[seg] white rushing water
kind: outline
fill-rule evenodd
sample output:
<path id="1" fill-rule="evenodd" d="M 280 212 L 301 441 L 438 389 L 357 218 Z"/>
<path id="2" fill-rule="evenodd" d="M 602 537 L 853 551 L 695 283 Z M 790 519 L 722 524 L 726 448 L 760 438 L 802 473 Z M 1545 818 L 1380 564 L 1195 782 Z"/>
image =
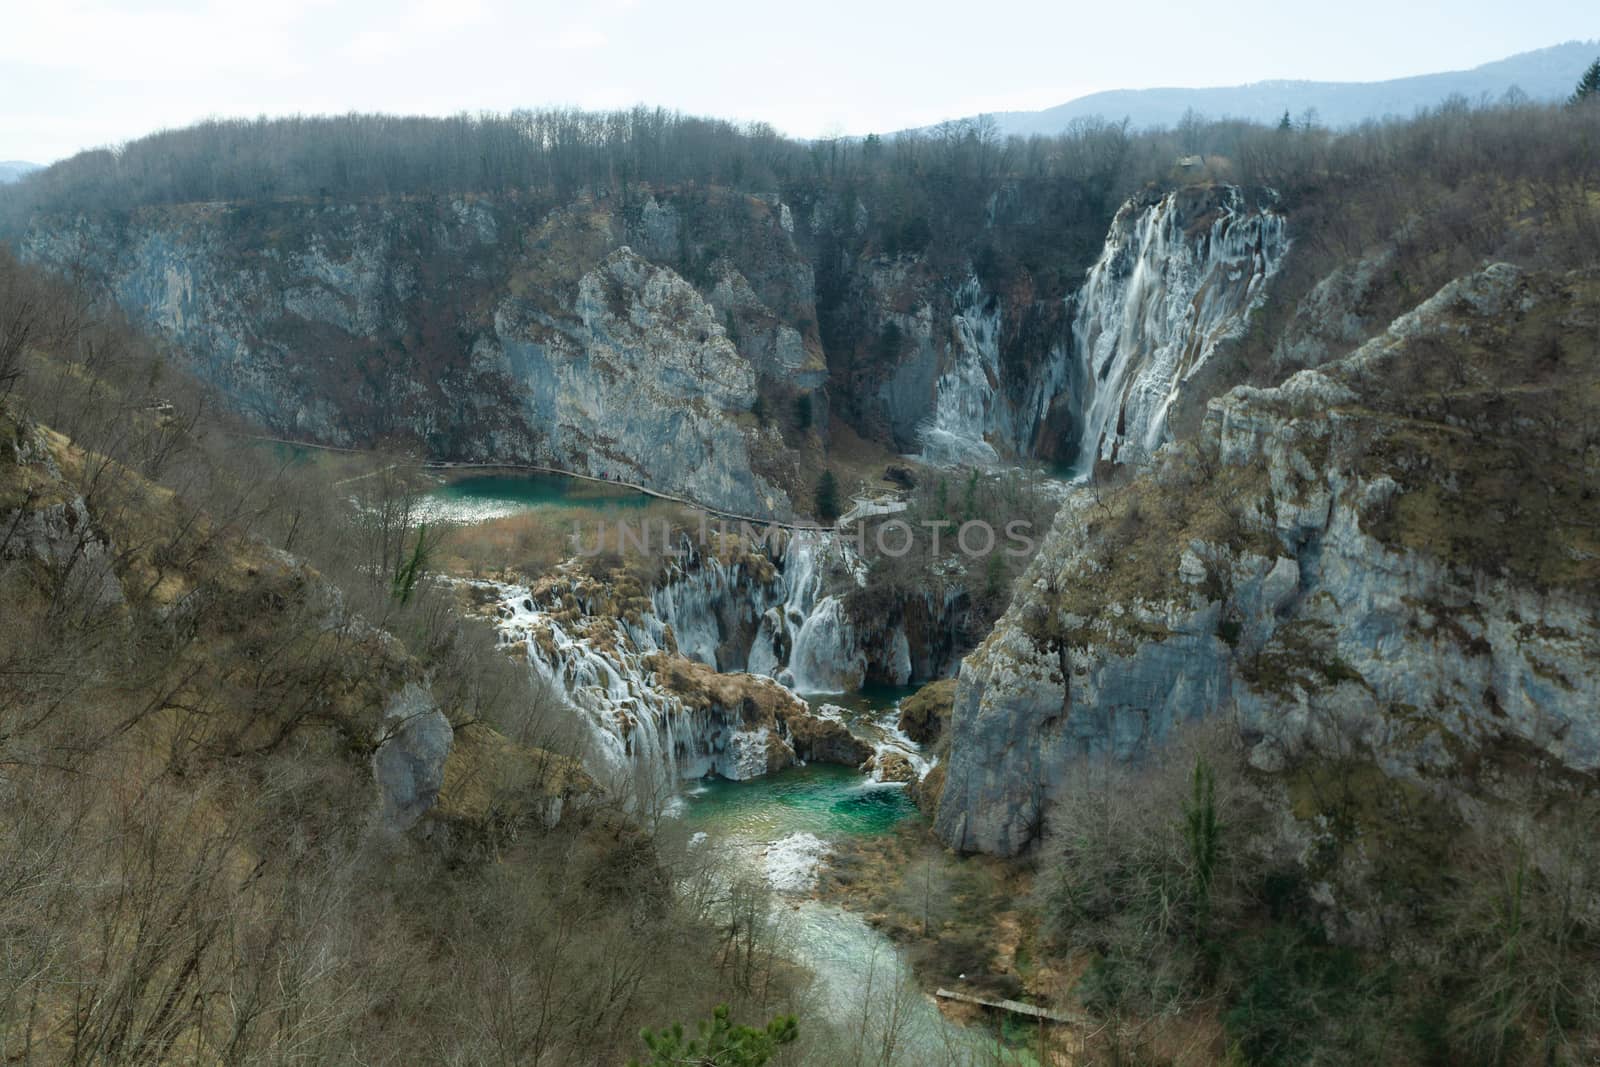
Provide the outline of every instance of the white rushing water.
<path id="1" fill-rule="evenodd" d="M 1080 419 L 1081 445 L 1074 467 L 1087 472 L 1097 458 L 1136 460 L 1154 451 L 1164 440 L 1167 413 L 1183 382 L 1202 366 L 1221 341 L 1239 333 L 1264 294 L 1265 283 L 1280 266 L 1289 244 L 1283 216 L 1269 207 L 1251 208 L 1236 187 L 1219 190 L 1177 190 L 1148 206 L 1131 199 L 1114 218 L 1101 253 L 1075 297 L 1070 342 L 1055 343 L 1029 367 L 1027 382 L 1007 381 L 1001 356 L 1002 304 L 971 275 L 955 292 L 948 363 L 937 380 L 933 417 L 920 432 L 922 460 L 935 465 L 993 467 L 1005 461 L 1030 456 L 1054 402 L 1076 381 L 1082 394 L 1072 398 Z"/>
<path id="2" fill-rule="evenodd" d="M 699 777 L 714 770 L 732 779 L 748 776 L 736 758 L 740 747 L 731 744 L 734 731 L 712 721 L 710 713 L 685 706 L 676 696 L 657 687 L 645 657 L 662 650 L 656 626 L 630 626 L 613 618 L 592 615 L 580 604 L 576 618 L 561 602 L 537 601 L 528 588 L 494 584 L 500 640 L 505 645 L 523 644 L 529 666 L 563 695 L 588 726 L 601 766 L 594 770 L 616 782 L 631 777 L 646 789 L 651 800 L 665 800 L 680 777 Z"/>
<path id="3" fill-rule="evenodd" d="M 749 564 L 686 551 L 649 593 L 651 609 L 620 619 L 609 613 L 615 606 L 587 603 L 582 568 L 571 560 L 537 593 L 525 587 L 486 582 L 470 583 L 493 592 L 501 644 L 522 646 L 530 666 L 566 697 L 588 726 L 605 773 L 615 780 L 629 779 L 659 806 L 674 792 L 676 782 L 713 773 L 738 781 L 766 771 L 766 735 L 688 705 L 659 685 L 648 659 L 675 647 L 680 655 L 723 671 L 744 669 L 773 678 L 799 694 L 849 691 L 861 686 L 868 664 L 839 596 L 824 589 L 865 581 L 864 565 L 845 539 L 821 532 L 789 537 L 777 576 Z"/>
<path id="4" fill-rule="evenodd" d="M 638 625 L 651 629 L 654 642 L 663 645 L 665 628 L 670 626 L 680 655 L 726 672 L 745 669 L 748 650 L 728 641 L 728 637 L 753 627 L 770 602 L 782 593 L 778 585 L 759 580 L 743 562 L 730 564 L 713 555 L 689 555 L 688 565 L 674 566 L 651 592 L 652 610 Z"/>
<path id="5" fill-rule="evenodd" d="M 807 831 L 797 831 L 770 843 L 763 848 L 762 863 L 764 879 L 779 892 L 799 893 L 811 890 L 815 886 L 821 866 L 831 850 L 829 845 L 816 835 Z"/>
<path id="6" fill-rule="evenodd" d="M 1132 200 L 1117 214 L 1103 251 L 1079 295 L 1072 335 L 1088 393 L 1081 403 L 1082 431 L 1078 470 L 1091 470 L 1096 459 L 1135 460 L 1154 451 L 1164 439 L 1167 413 L 1183 382 L 1200 368 L 1222 340 L 1239 333 L 1264 294 L 1265 283 L 1278 268 L 1289 245 L 1283 217 L 1269 208 L 1250 209 L 1237 189 L 1228 188 L 1209 225 L 1197 230 L 1180 191 L 1142 209 Z"/>
<path id="7" fill-rule="evenodd" d="M 865 677 L 867 664 L 856 633 L 845 612 L 841 595 L 824 592 L 830 572 L 836 580 L 865 585 L 865 564 L 845 539 L 826 533 L 800 533 L 790 538 L 785 550 L 782 573 L 783 599 L 763 612 L 748 660 L 748 671 L 774 677 L 797 693 L 836 693 L 858 689 Z"/>
<path id="8" fill-rule="evenodd" d="M 1004 380 L 1000 350 L 1002 308 L 999 299 L 986 293 L 976 276 L 970 276 L 956 292 L 950 364 L 937 381 L 933 418 L 920 432 L 922 460 L 935 465 L 992 467 L 1003 459 L 1028 456 L 1053 399 L 1066 387 L 1067 361 L 1062 345 L 1053 346 L 1042 365 L 1033 368 L 1020 402 L 1012 399 L 1016 391 Z"/>

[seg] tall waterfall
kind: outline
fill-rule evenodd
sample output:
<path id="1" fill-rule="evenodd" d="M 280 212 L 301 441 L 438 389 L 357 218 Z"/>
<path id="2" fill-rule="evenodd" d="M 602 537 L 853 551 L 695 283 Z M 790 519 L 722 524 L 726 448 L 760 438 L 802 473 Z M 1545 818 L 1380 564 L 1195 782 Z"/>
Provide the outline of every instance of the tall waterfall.
<path id="1" fill-rule="evenodd" d="M 1129 200 L 1114 220 L 1103 251 L 1079 295 L 1072 335 L 1088 395 L 1080 399 L 1082 433 L 1078 466 L 1087 471 L 1097 459 L 1134 460 L 1159 448 L 1165 434 L 1167 413 L 1183 382 L 1202 366 L 1221 340 L 1241 333 L 1250 312 L 1263 298 L 1265 283 L 1279 267 L 1289 243 L 1282 215 L 1268 208 L 1250 209 L 1236 187 L 1204 191 L 1205 201 L 1197 204 L 1195 190 L 1177 190 L 1147 208 Z"/>
<path id="2" fill-rule="evenodd" d="M 920 433 L 923 460 L 932 464 L 993 466 L 1003 458 L 1027 455 L 1052 401 L 1066 385 L 1067 361 L 1063 346 L 1053 346 L 1044 363 L 1030 378 L 1020 400 L 1013 399 L 1014 392 L 1003 379 L 1000 352 L 1002 310 L 999 298 L 986 293 L 976 276 L 969 276 L 956 292 L 949 366 L 937 380 L 934 415 Z"/>

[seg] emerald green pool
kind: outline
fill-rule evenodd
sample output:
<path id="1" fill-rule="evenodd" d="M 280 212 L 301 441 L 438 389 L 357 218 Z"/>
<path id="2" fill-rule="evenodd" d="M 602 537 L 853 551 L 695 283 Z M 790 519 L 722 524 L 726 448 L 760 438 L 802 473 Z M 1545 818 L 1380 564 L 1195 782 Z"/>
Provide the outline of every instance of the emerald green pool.
<path id="1" fill-rule="evenodd" d="M 891 941 L 860 916 L 801 894 L 781 894 L 773 901 L 772 921 L 788 951 L 814 974 L 812 1010 L 830 1021 L 842 1037 L 837 1053 L 847 1062 L 888 1064 L 892 1067 L 971 1067 L 1000 1064 L 1033 1065 L 1026 1053 L 1008 1048 L 984 1027 L 965 1028 L 947 1021 L 918 983 Z M 825 846 L 849 838 L 887 833 L 900 821 L 918 815 L 903 787 L 871 783 L 853 768 L 819 765 L 787 770 L 746 782 L 706 780 L 685 787 L 681 816 L 687 828 L 704 835 L 702 846 L 720 849 L 742 867 L 771 874 L 770 855 L 797 836 L 813 838 L 809 847 Z"/>
<path id="2" fill-rule="evenodd" d="M 684 824 L 719 839 L 773 840 L 796 832 L 809 832 L 823 839 L 886 833 L 899 821 L 917 812 L 903 787 L 873 784 L 852 768 L 816 765 L 791 769 L 749 781 L 707 780 L 685 788 Z"/>
<path id="3" fill-rule="evenodd" d="M 808 698 L 813 703 L 830 703 L 859 714 L 875 717 L 881 713 L 896 709 L 901 701 L 917 692 L 921 686 L 894 686 L 878 683 L 867 683 L 855 692 L 836 694 L 811 694 Z"/>
<path id="4" fill-rule="evenodd" d="M 451 479 L 426 495 L 427 504 L 437 520 L 458 523 L 482 522 L 526 511 L 545 508 L 578 508 L 629 509 L 646 505 L 651 498 L 637 491 L 582 479 L 550 474 L 502 472 L 470 475 Z"/>

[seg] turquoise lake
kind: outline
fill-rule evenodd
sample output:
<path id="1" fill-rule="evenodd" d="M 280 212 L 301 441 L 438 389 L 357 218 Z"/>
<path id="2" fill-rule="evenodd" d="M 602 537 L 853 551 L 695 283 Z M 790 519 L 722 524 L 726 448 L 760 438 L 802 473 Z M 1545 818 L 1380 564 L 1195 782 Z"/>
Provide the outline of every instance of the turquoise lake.
<path id="1" fill-rule="evenodd" d="M 643 507 L 653 498 L 629 489 L 561 475 L 500 472 L 469 475 L 452 479 L 425 494 L 425 505 L 436 521 L 466 524 L 488 521 L 531 510 L 572 508 L 628 510 Z"/>
<path id="2" fill-rule="evenodd" d="M 742 783 L 715 779 L 685 785 L 684 819 L 687 826 L 723 838 L 770 840 L 798 832 L 809 832 L 825 840 L 888 832 L 898 822 L 917 813 L 903 787 L 874 784 L 854 769 L 828 765 L 816 765 L 792 769 Z"/>

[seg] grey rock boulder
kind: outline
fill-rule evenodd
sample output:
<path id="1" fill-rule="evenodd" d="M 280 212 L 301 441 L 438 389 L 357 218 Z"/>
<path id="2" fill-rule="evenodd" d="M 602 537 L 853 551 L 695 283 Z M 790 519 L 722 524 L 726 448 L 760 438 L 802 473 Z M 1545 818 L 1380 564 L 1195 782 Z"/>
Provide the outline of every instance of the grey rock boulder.
<path id="1" fill-rule="evenodd" d="M 391 698 L 384 711 L 381 741 L 373 757 L 373 771 L 379 794 L 379 828 L 396 835 L 410 829 L 436 803 L 444 778 L 444 767 L 454 739 L 451 724 L 425 688 L 410 682 Z"/>

